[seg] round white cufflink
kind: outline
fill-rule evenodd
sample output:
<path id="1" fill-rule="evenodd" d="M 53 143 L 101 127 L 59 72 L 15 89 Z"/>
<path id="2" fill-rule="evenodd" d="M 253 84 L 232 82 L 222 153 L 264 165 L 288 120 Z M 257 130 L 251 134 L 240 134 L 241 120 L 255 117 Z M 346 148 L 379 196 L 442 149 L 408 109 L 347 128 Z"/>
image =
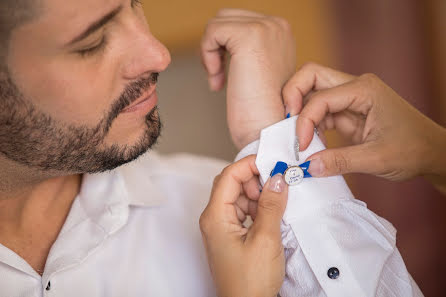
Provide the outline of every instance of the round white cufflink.
<path id="1" fill-rule="evenodd" d="M 302 168 L 298 166 L 291 166 L 287 168 L 287 169 L 284 173 L 284 178 L 286 183 L 291 186 L 299 184 L 302 182 L 305 174 Z"/>
<path id="2" fill-rule="evenodd" d="M 288 166 L 288 164 L 279 160 L 270 174 L 270 177 L 273 177 L 274 175 L 279 173 L 283 175 L 286 183 L 290 186 L 296 185 L 301 183 L 303 179 L 311 177 L 311 175 L 308 171 L 311 160 L 297 166 L 293 165 L 294 166 Z"/>

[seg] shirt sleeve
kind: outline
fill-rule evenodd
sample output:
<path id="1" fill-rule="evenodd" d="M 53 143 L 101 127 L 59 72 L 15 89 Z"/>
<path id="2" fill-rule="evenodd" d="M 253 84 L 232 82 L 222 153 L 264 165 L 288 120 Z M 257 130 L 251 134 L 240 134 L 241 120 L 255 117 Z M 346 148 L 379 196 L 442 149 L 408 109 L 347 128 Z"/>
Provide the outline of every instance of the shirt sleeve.
<path id="1" fill-rule="evenodd" d="M 286 260 L 286 277 L 280 292 L 281 297 L 308 296 L 368 296 L 423 296 L 418 287 L 409 274 L 396 246 L 396 230 L 389 222 L 368 210 L 365 203 L 355 199 L 342 176 L 322 178 L 305 178 L 300 184 L 289 187 L 289 197 L 281 228 Z M 277 161 L 281 161 L 291 165 L 300 165 L 312 154 L 325 148 L 316 133 L 307 151 L 296 152 L 296 135 L 295 130 L 297 117 L 292 117 L 262 130 L 259 140 L 248 145 L 237 156 L 237 160 L 251 154 L 257 154 L 256 163 L 259 170 L 261 183 L 265 183 Z"/>

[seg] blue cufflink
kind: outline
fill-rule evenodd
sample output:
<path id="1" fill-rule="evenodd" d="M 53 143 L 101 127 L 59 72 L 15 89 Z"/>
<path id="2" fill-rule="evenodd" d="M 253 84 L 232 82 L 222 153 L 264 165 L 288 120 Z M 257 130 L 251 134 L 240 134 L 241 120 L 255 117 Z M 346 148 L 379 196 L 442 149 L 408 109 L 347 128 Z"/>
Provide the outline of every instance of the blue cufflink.
<path id="1" fill-rule="evenodd" d="M 302 182 L 303 178 L 307 178 L 312 177 L 308 171 L 311 161 L 308 161 L 298 166 L 290 166 L 284 162 L 280 161 L 276 163 L 276 164 L 270 175 L 272 177 L 279 173 L 283 175 L 285 180 L 287 184 L 291 186 L 296 185 Z"/>
<path id="2" fill-rule="evenodd" d="M 272 177 L 277 174 L 279 173 L 283 175 L 288 168 L 288 167 L 287 163 L 279 161 L 280 162 L 277 162 L 274 168 L 271 172 L 270 177 Z"/>

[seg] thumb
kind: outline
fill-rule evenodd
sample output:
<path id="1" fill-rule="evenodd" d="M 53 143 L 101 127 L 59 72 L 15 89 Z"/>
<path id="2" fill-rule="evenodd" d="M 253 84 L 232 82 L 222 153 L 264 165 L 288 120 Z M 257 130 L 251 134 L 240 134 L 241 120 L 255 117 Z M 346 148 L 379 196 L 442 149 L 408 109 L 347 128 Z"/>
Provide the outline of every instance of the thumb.
<path id="1" fill-rule="evenodd" d="M 262 231 L 266 233 L 273 234 L 279 232 L 280 235 L 280 224 L 286 207 L 288 196 L 288 186 L 283 178 L 282 174 L 278 173 L 268 180 L 263 189 L 259 199 L 256 217 L 253 226 L 256 231 Z"/>
<path id="2" fill-rule="evenodd" d="M 310 165 L 308 171 L 313 177 L 322 177 L 346 174 L 355 172 L 358 173 L 364 173 L 373 174 L 380 168 L 378 168 L 382 161 L 378 158 L 379 154 L 369 145 L 365 144 L 350 146 L 339 148 L 323 150 L 309 157 Z"/>

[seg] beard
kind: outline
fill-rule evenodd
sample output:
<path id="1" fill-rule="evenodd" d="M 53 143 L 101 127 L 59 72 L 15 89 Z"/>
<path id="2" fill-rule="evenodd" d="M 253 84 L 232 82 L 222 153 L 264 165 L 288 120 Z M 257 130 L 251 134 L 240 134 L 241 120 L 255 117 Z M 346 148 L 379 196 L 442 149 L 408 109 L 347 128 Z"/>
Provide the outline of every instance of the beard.
<path id="1" fill-rule="evenodd" d="M 13 161 L 40 171 L 58 171 L 71 174 L 78 173 L 96 173 L 111 170 L 136 159 L 150 149 L 156 142 L 161 132 L 161 125 L 157 106 L 145 117 L 146 128 L 143 134 L 136 143 L 130 146 L 121 146 L 117 144 L 106 146 L 104 141 L 111 127 L 113 121 L 120 113 L 124 109 L 137 99 L 153 84 L 157 83 L 158 73 L 153 73 L 150 77 L 141 79 L 128 85 L 103 118 L 95 127 L 78 126 L 61 123 L 50 116 L 38 110 L 30 101 L 25 99 L 9 75 L 0 80 L 0 154 Z"/>

